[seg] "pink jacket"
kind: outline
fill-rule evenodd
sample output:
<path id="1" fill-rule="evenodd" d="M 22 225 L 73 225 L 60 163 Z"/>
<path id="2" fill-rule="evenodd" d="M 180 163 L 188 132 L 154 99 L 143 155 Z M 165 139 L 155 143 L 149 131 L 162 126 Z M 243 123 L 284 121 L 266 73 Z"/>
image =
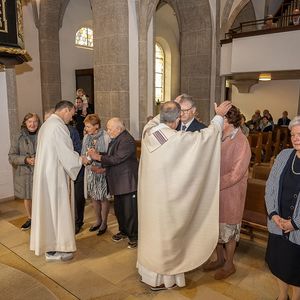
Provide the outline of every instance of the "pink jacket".
<path id="1" fill-rule="evenodd" d="M 237 133 L 233 139 L 228 138 L 222 143 L 221 150 L 221 166 L 220 189 L 220 213 L 219 217 L 220 223 L 235 224 L 241 223 L 244 209 L 247 185 L 248 173 L 248 168 L 251 157 L 251 150 L 247 138 L 239 129 Z"/>

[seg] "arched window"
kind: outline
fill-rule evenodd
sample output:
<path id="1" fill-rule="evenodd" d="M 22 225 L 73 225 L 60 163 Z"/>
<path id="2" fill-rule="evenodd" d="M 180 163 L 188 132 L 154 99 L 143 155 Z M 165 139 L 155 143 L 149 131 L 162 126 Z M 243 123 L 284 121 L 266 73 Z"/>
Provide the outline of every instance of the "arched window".
<path id="1" fill-rule="evenodd" d="M 93 31 L 91 28 L 85 27 L 81 27 L 76 33 L 75 41 L 75 45 L 81 47 L 92 49 L 93 47 Z"/>
<path id="2" fill-rule="evenodd" d="M 155 47 L 155 99 L 156 103 L 159 103 L 164 101 L 164 89 L 165 69 L 165 56 L 164 51 L 160 44 L 156 42 Z"/>

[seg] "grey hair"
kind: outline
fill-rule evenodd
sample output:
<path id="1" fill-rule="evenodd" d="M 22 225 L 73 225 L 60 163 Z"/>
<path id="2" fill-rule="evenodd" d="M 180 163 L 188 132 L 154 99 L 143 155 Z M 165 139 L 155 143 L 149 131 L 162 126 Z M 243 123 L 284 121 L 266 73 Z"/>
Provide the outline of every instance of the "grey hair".
<path id="1" fill-rule="evenodd" d="M 181 110 L 180 106 L 177 102 L 171 101 L 169 101 L 162 104 L 160 110 L 160 122 L 163 123 L 171 123 L 176 121 L 176 119 L 180 117 Z"/>
<path id="2" fill-rule="evenodd" d="M 126 129 L 124 121 L 120 118 L 116 117 L 114 117 L 109 120 L 109 121 L 114 123 L 115 127 L 121 130 L 122 131 L 124 131 Z"/>
<path id="3" fill-rule="evenodd" d="M 187 102 L 192 106 L 190 107 L 195 107 L 195 103 L 190 95 L 187 94 L 183 94 L 178 97 L 180 97 L 179 102 L 179 104 L 181 104 L 185 102 Z"/>
<path id="4" fill-rule="evenodd" d="M 291 130 L 292 130 L 292 127 L 299 125 L 300 125 L 300 116 L 297 116 L 293 118 L 289 124 L 288 128 Z"/>

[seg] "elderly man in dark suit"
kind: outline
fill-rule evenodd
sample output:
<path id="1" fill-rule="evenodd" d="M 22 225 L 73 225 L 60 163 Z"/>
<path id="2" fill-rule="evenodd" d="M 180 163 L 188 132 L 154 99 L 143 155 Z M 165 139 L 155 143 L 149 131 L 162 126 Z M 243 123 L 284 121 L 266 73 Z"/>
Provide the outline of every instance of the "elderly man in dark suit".
<path id="1" fill-rule="evenodd" d="M 179 103 L 181 107 L 181 112 L 180 121 L 176 129 L 178 131 L 188 131 L 192 132 L 199 131 L 204 128 L 206 128 L 206 126 L 195 118 L 196 110 L 195 104 L 193 100 L 192 101 L 192 97 L 186 94 L 183 94 L 178 96 L 175 100 L 175 102 Z"/>
<path id="2" fill-rule="evenodd" d="M 106 168 L 106 172 L 108 187 L 110 194 L 114 196 L 114 205 L 115 213 L 119 226 L 119 233 L 113 235 L 112 240 L 118 242 L 128 237 L 128 248 L 136 248 L 137 246 L 138 225 L 137 210 L 137 191 L 138 169 L 138 162 L 136 156 L 136 145 L 134 139 L 126 129 L 122 120 L 118 118 L 112 118 L 107 123 L 107 132 L 112 140 L 109 145 L 107 154 L 96 153 L 94 149 L 88 150 L 88 155 L 94 160 L 101 161 L 102 166 Z"/>

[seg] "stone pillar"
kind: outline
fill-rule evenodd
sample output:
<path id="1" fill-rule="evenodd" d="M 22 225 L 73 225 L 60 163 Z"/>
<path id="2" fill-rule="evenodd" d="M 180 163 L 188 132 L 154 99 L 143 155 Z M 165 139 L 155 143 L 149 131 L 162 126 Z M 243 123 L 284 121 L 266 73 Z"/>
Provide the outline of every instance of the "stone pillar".
<path id="1" fill-rule="evenodd" d="M 153 86 L 149 87 L 148 82 L 148 30 L 158 2 L 158 0 L 146 0 L 142 1 L 136 1 L 136 7 L 138 17 L 139 39 L 139 121 L 140 135 L 146 122 L 147 115 L 148 99 L 148 89 L 153 89 Z"/>
<path id="2" fill-rule="evenodd" d="M 121 117 L 125 122 L 126 127 L 129 128 L 129 51 L 128 10 L 128 5 L 127 1 L 111 0 L 92 0 L 93 21 L 94 33 L 94 76 L 95 98 L 95 110 L 99 115 L 104 126 L 109 118 L 114 117 Z"/>
<path id="3" fill-rule="evenodd" d="M 60 14 L 61 0 L 44 0 L 40 1 L 39 20 L 38 24 L 39 34 L 39 46 L 40 58 L 41 80 L 42 103 L 44 111 L 54 106 L 57 102 L 61 100 L 61 86 L 60 63 L 59 33 L 60 23 Z"/>
<path id="4" fill-rule="evenodd" d="M 220 39 L 221 35 L 220 22 L 221 17 L 220 14 L 220 0 L 216 0 L 216 19 L 215 36 L 215 40 L 216 50 L 215 48 L 216 54 L 216 64 L 215 85 L 215 93 L 214 98 L 216 99 L 212 99 L 212 103 L 214 101 L 218 103 L 222 100 L 222 94 L 221 96 L 222 87 L 222 83 L 224 83 L 225 82 L 221 80 L 220 73 L 220 68 L 221 50 Z M 213 112 L 213 116 L 214 114 L 214 108 L 212 104 Z"/>
<path id="5" fill-rule="evenodd" d="M 177 2 L 180 19 L 181 31 L 181 92 L 190 94 L 193 98 L 195 100 L 200 119 L 207 124 L 210 119 L 210 90 L 211 72 L 212 38 L 212 30 L 211 15 L 209 1 L 202 1 L 194 0 L 186 1 L 182 0 Z"/>
<path id="6" fill-rule="evenodd" d="M 22 120 L 18 120 L 18 113 L 17 94 L 16 77 L 15 68 L 13 67 L 11 68 L 7 68 L 5 72 L 6 76 L 7 95 L 8 111 L 9 124 L 10 132 L 10 139 L 20 131 L 20 125 Z"/>

